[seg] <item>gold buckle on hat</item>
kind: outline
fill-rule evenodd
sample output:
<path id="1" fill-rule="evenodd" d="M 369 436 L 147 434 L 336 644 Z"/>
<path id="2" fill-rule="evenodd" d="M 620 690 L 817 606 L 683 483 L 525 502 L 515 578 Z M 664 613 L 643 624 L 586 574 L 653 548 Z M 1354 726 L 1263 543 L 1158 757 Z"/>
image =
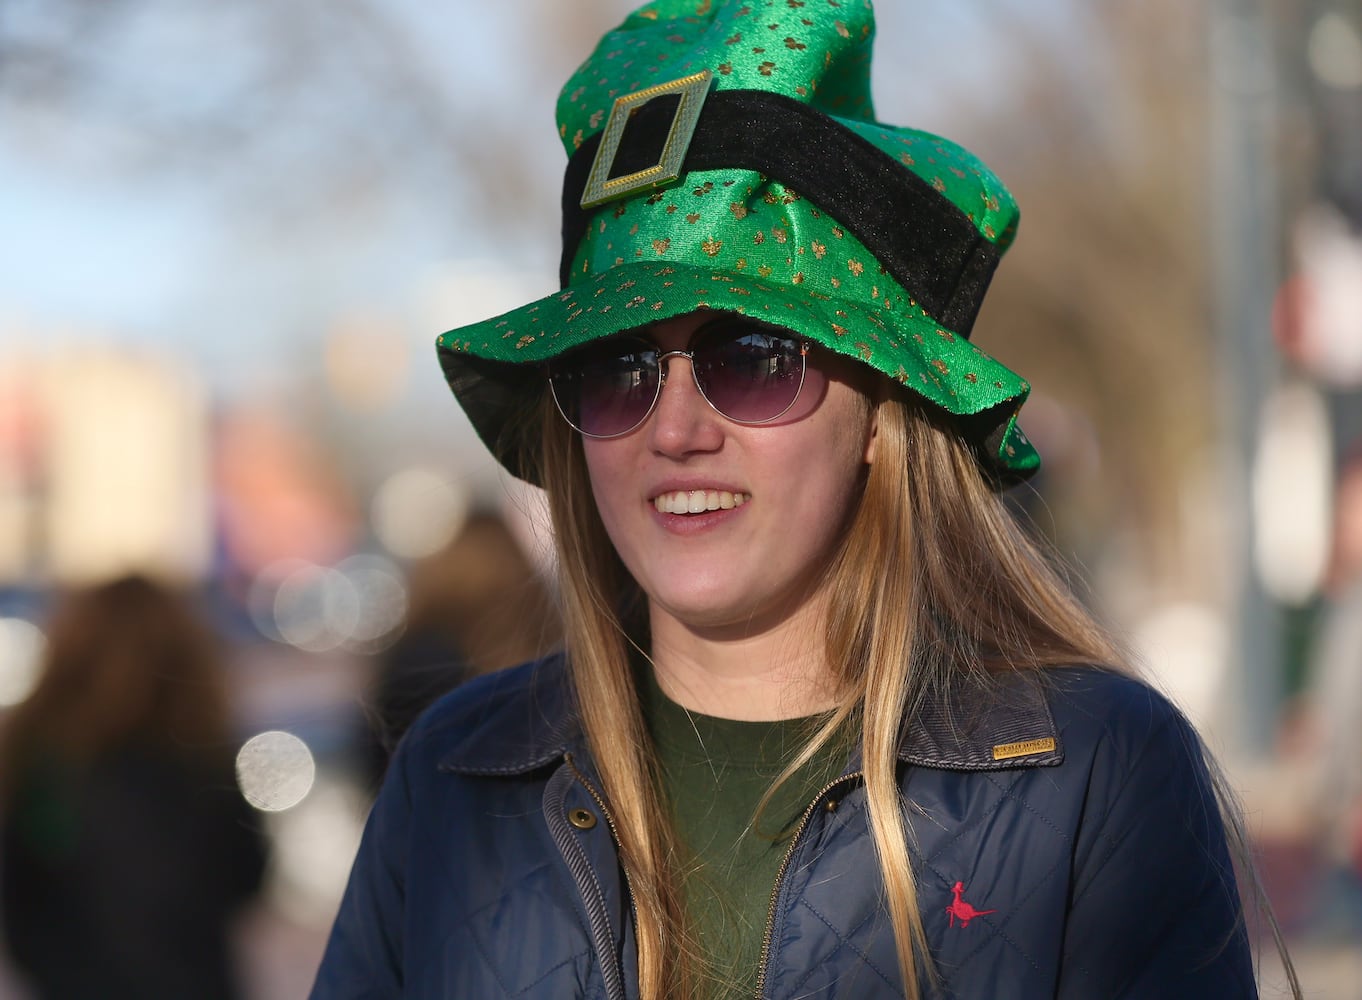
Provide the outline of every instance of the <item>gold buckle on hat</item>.
<path id="1" fill-rule="evenodd" d="M 708 91 L 711 74 L 707 69 L 694 74 L 619 97 L 615 100 L 590 171 L 580 203 L 581 207 L 588 208 L 646 188 L 668 183 L 678 177 Z M 642 170 L 612 178 L 610 172 L 629 119 L 636 109 L 656 98 L 678 93 L 679 101 L 658 162 Z"/>

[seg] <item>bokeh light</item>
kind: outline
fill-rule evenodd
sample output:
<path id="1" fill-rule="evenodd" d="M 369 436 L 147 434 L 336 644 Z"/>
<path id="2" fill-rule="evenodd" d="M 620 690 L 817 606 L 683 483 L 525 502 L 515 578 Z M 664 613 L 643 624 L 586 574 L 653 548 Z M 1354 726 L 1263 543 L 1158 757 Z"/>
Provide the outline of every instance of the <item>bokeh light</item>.
<path id="1" fill-rule="evenodd" d="M 252 737 L 239 750 L 236 759 L 236 776 L 242 795 L 253 807 L 264 812 L 279 812 L 293 808 L 306 798 L 313 786 L 316 775 L 316 763 L 311 751 L 305 742 L 293 734 L 279 730 L 271 730 Z"/>
<path id="2" fill-rule="evenodd" d="M 470 504 L 467 492 L 437 472 L 423 467 L 412 467 L 392 475 L 377 490 L 372 503 L 372 522 L 375 535 L 392 554 L 405 559 L 419 559 L 436 553 L 456 536 L 466 520 Z"/>
<path id="3" fill-rule="evenodd" d="M 327 334 L 323 356 L 327 383 L 334 398 L 355 412 L 374 412 L 392 405 L 399 397 L 410 368 L 410 351 L 399 325 L 376 316 L 349 315 L 341 317 Z"/>
<path id="4" fill-rule="evenodd" d="M 285 642 L 276 625 L 275 612 L 275 599 L 281 584 L 298 570 L 312 565 L 305 560 L 294 558 L 286 558 L 267 564 L 252 578 L 246 597 L 246 605 L 251 621 L 261 634 L 277 642 Z"/>
<path id="5" fill-rule="evenodd" d="M 1311 29 L 1307 41 L 1307 58 L 1312 72 L 1323 83 L 1336 89 L 1351 90 L 1362 87 L 1362 39 L 1347 18 L 1335 11 L 1328 11 L 1320 16 Z"/>
<path id="6" fill-rule="evenodd" d="M 305 560 L 287 559 L 270 564 L 253 579 L 246 600 L 252 621 L 261 634 L 306 652 L 325 653 L 340 649 L 370 654 L 386 648 L 400 633 L 408 602 L 407 588 L 401 568 L 389 557 L 362 553 L 343 560 L 334 567 L 323 566 Z"/>
<path id="7" fill-rule="evenodd" d="M 46 644 L 44 635 L 36 625 L 19 618 L 0 618 L 0 708 L 16 705 L 28 697 L 38 680 L 42 656 Z"/>
<path id="8" fill-rule="evenodd" d="M 274 603 L 275 626 L 284 640 L 299 649 L 310 652 L 326 652 L 340 647 L 352 634 L 360 619 L 360 597 L 353 583 L 336 569 L 314 565 L 307 565 L 298 569 L 281 582 L 275 594 Z"/>
<path id="9" fill-rule="evenodd" d="M 348 581 L 358 599 L 358 612 L 344 643 L 347 648 L 364 652 L 375 652 L 387 647 L 398 635 L 407 610 L 408 602 L 407 588 L 400 569 L 392 560 L 376 555 L 358 555 L 342 561 L 335 570 Z"/>

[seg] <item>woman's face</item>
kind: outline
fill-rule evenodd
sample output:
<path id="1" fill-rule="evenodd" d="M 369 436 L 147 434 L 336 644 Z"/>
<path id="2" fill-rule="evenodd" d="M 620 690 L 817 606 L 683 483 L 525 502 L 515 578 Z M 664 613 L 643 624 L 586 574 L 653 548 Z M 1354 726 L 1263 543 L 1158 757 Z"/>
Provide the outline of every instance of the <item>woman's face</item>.
<path id="1" fill-rule="evenodd" d="M 621 559 L 648 598 L 655 625 L 661 614 L 692 630 L 716 635 L 761 633 L 806 609 L 857 503 L 874 442 L 873 407 L 851 382 L 859 377 L 857 363 L 819 352 L 809 355 L 809 375 L 792 409 L 773 423 L 754 426 L 733 423 L 710 407 L 695 385 L 687 358 L 670 358 L 668 378 L 652 413 L 642 425 L 624 436 L 608 439 L 583 438 L 585 457 L 598 510 Z M 713 314 L 700 312 L 655 324 L 648 335 L 663 351 L 687 349 L 691 333 Z"/>

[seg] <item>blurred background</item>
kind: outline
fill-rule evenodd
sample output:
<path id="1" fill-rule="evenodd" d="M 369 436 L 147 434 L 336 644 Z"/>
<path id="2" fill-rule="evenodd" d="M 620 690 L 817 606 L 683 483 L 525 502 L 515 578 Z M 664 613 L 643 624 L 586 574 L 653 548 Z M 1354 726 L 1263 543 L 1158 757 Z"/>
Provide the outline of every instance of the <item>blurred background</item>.
<path id="1" fill-rule="evenodd" d="M 237 780 L 269 850 L 262 881 L 231 929 L 247 998 L 282 1000 L 306 995 L 391 734 L 430 696 L 470 674 L 529 656 L 556 640 L 538 496 L 496 470 L 443 384 L 432 347 L 435 335 L 554 289 L 562 151 L 552 119 L 558 86 L 633 0 L 432 4 L 408 0 L 8 0 L 0 5 L 0 727 L 42 680 L 51 619 L 70 591 L 136 570 L 171 582 L 220 643 Z M 1263 874 L 1310 997 L 1362 997 L 1362 27 L 1362 0 L 986 0 L 881 2 L 874 83 L 879 118 L 947 134 L 983 156 L 1019 197 L 1024 222 L 976 326 L 975 341 L 1033 381 L 1023 423 L 1046 460 L 1042 475 L 1015 498 L 1073 566 L 1075 582 L 1204 731 L 1243 797 Z M 0 999 L 29 996 L 0 955 Z M 1277 995 L 1284 979 L 1264 949 L 1264 995 Z"/>

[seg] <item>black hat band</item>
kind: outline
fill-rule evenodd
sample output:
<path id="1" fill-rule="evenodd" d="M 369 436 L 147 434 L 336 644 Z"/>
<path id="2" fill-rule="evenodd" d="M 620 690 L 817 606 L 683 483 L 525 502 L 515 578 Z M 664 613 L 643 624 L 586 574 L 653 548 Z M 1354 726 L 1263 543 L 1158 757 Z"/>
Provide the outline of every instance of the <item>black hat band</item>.
<path id="1" fill-rule="evenodd" d="M 996 244 L 984 237 L 971 219 L 929 183 L 850 129 L 807 104 L 773 92 L 722 89 L 708 94 L 684 159 L 682 172 L 727 168 L 751 169 L 787 185 L 828 213 L 855 236 L 927 314 L 953 332 L 967 338 L 1001 254 Z M 584 141 L 568 163 L 564 180 L 560 286 L 567 287 L 573 258 L 596 209 L 583 209 L 580 204 L 602 135 L 600 131 Z M 677 98 L 667 95 L 634 109 L 616 154 L 614 171 L 637 169 L 662 148 L 677 111 Z"/>

